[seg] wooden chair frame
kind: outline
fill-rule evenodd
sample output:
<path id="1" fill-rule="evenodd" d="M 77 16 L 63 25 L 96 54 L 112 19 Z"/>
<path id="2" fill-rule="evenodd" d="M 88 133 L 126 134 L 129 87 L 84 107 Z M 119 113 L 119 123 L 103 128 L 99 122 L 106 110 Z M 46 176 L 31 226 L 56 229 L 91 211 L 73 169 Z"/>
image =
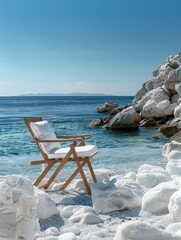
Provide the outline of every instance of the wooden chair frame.
<path id="1" fill-rule="evenodd" d="M 86 146 L 85 139 L 91 137 L 91 135 L 89 134 L 82 135 L 62 136 L 56 136 L 58 140 L 43 140 L 37 139 L 35 134 L 33 130 L 30 125 L 31 122 L 35 122 L 42 121 L 44 120 L 41 118 L 25 118 L 24 121 L 32 136 L 32 142 L 37 144 L 39 150 L 43 158 L 42 160 L 36 160 L 31 162 L 32 165 L 36 165 L 41 164 L 46 166 L 42 171 L 38 178 L 35 180 L 34 185 L 37 187 L 56 163 L 60 163 L 59 164 L 50 177 L 46 184 L 45 184 L 38 188 L 41 188 L 48 189 L 59 173 L 65 165 L 66 163 L 70 162 L 74 162 L 77 164 L 77 168 L 75 170 L 62 186 L 60 189 L 64 190 L 71 182 L 76 176 L 79 172 L 85 185 L 86 189 L 89 194 L 91 194 L 90 188 L 87 179 L 83 170 L 83 167 L 87 164 L 88 167 L 91 175 L 94 182 L 97 182 L 96 176 L 90 161 L 95 154 L 90 157 L 79 157 L 76 151 L 76 146 Z M 46 154 L 42 148 L 41 143 L 45 142 L 43 143 L 54 142 L 59 142 L 61 143 L 70 142 L 70 149 L 64 158 L 59 158 L 49 159 L 48 155 Z"/>

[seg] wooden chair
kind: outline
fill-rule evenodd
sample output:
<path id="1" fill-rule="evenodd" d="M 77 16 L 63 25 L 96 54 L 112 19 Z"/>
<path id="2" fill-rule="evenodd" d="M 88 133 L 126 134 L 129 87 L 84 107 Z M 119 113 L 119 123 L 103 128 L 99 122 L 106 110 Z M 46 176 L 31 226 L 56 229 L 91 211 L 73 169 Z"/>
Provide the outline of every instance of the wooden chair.
<path id="1" fill-rule="evenodd" d="M 83 170 L 83 167 L 87 164 L 94 182 L 98 181 L 97 180 L 95 174 L 90 161 L 95 154 L 97 154 L 98 151 L 95 145 L 86 145 L 85 139 L 92 136 L 88 134 L 86 135 L 72 136 L 56 136 L 49 124 L 49 123 L 41 118 L 25 118 L 24 121 L 30 132 L 32 136 L 32 142 L 37 144 L 38 147 L 43 158 L 42 160 L 31 161 L 32 165 L 42 164 L 46 166 L 41 173 L 34 183 L 35 186 L 38 186 L 44 178 L 54 165 L 58 163 L 57 168 L 53 172 L 46 184 L 42 185 L 40 188 L 48 189 L 59 173 L 65 165 L 69 162 L 75 162 L 77 166 L 75 170 L 62 186 L 61 189 L 65 189 L 76 176 L 79 172 L 82 178 L 88 193 L 90 194 L 90 188 L 87 179 Z M 69 147 L 61 147 L 60 143 L 64 143 L 66 142 L 70 143 Z"/>

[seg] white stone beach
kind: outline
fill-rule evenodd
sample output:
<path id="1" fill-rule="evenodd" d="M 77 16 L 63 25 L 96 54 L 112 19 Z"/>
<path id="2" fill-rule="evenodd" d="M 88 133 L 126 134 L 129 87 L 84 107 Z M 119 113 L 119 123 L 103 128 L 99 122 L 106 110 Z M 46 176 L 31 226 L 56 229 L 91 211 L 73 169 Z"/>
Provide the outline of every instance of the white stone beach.
<path id="1" fill-rule="evenodd" d="M 162 154 L 165 158 L 165 162 L 157 166 L 149 164 L 143 164 L 133 172 L 128 172 L 121 175 L 109 169 L 101 168 L 95 170 L 98 182 L 94 184 L 87 172 L 87 177 L 89 181 L 91 190 L 91 195 L 87 194 L 86 189 L 81 178 L 74 179 L 66 190 L 59 190 L 62 184 L 62 180 L 57 179 L 46 192 L 35 187 L 32 184 L 25 176 L 12 175 L 0 177 L 0 239 L 15 240 L 15 239 L 34 240 L 97 240 L 101 239 L 110 240 L 181 240 L 181 145 L 180 140 L 176 141 L 181 132 L 181 90 L 181 53 L 176 55 L 168 57 L 166 63 L 154 70 L 152 79 L 143 84 L 142 89 L 137 93 L 134 101 L 131 106 L 116 110 L 104 127 L 114 129 L 136 129 L 143 126 L 141 121 L 149 121 L 149 124 L 159 127 L 160 121 L 166 124 L 160 127 L 160 132 L 169 137 L 176 136 L 163 146 Z"/>
<path id="2" fill-rule="evenodd" d="M 165 167 L 156 166 L 145 164 L 141 165 L 135 172 L 130 172 L 124 175 L 119 175 L 107 169 L 100 169 L 95 171 L 98 179 L 98 183 L 90 183 L 92 195 L 87 194 L 81 179 L 75 179 L 72 183 L 70 187 L 63 191 L 58 189 L 61 185 L 57 180 L 47 192 L 34 187 L 30 181 L 23 176 L 11 175 L 0 178 L 0 239 L 53 240 L 81 240 L 91 239 L 138 240 L 146 239 L 155 240 L 170 240 L 181 239 L 181 190 L 180 186 L 181 179 L 180 175 L 181 169 L 181 152 L 175 149 L 176 142 L 166 144 L 163 149 L 163 154 L 167 160 Z"/>

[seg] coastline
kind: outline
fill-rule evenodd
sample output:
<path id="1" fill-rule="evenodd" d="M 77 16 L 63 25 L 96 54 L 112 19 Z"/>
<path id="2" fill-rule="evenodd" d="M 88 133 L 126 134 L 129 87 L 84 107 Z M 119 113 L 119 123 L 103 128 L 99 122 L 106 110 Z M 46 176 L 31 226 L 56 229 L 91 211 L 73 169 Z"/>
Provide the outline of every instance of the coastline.
<path id="1" fill-rule="evenodd" d="M 118 173 L 104 167 L 95 169 L 98 182 L 94 183 L 90 181 L 88 172 L 87 177 L 90 182 L 91 196 L 87 195 L 85 187 L 81 179 L 74 179 L 66 191 L 60 191 L 63 179 L 55 182 L 51 185 L 51 190 L 45 192 L 34 187 L 30 181 L 23 176 L 11 175 L 0 178 L 0 200 L 1 204 L 0 237 L 12 238 L 16 239 L 23 238 L 27 240 L 85 240 L 89 239 L 124 240 L 181 240 L 181 147 L 181 143 L 174 141 L 164 144 L 162 154 L 165 159 L 165 166 L 160 162 L 161 156 L 156 155 L 158 165 L 153 163 L 149 158 L 146 163 L 142 158 L 139 167 L 137 161 L 133 162 L 138 165 L 131 171 Z M 153 73 L 153 78 L 143 84 L 142 88 L 137 93 L 133 102 L 122 107 L 117 104 L 107 103 L 101 107 L 110 113 L 108 117 L 102 121 L 104 129 L 108 128 L 105 132 L 89 128 L 100 141 L 102 136 L 106 136 L 108 141 L 101 142 L 100 147 L 105 150 L 108 142 L 113 141 L 107 146 L 112 146 L 110 155 L 104 154 L 106 165 L 113 164 L 111 156 L 118 155 L 118 161 L 113 163 L 118 168 L 119 159 L 123 160 L 120 165 L 120 170 L 126 159 L 127 151 L 135 160 L 136 151 L 140 155 L 148 149 L 152 158 L 154 148 L 160 151 L 161 144 L 154 145 L 160 141 L 159 135 L 143 139 L 137 138 L 140 128 L 153 126 L 156 128 L 161 125 L 159 129 L 160 133 L 169 138 L 181 131 L 181 99 L 181 86 L 177 77 L 181 68 L 181 53 L 168 57 L 165 64 L 159 66 Z M 59 103 L 62 111 L 52 119 L 56 132 L 64 129 L 66 121 L 68 131 L 72 131 L 72 122 L 76 133 L 83 129 L 87 129 L 84 117 L 90 116 L 88 106 L 98 106 L 96 101 L 92 103 L 87 99 L 83 102 L 74 98 L 72 102 L 75 104 L 74 120 L 70 102 L 59 102 L 60 98 L 56 97 L 57 102 L 51 101 L 41 103 L 50 111 L 43 112 L 47 118 L 55 113 L 55 106 Z M 135 130 L 128 137 L 131 145 L 124 141 L 120 144 L 124 137 L 124 130 Z M 33 115 L 40 112 L 39 104 L 34 103 L 37 113 L 33 107 Z M 86 114 L 79 115 L 80 109 L 86 109 Z M 111 130 L 117 130 L 113 140 Z M 60 113 L 64 114 L 61 121 Z M 76 119 L 80 120 L 78 127 Z M 95 112 L 92 116 L 99 116 Z M 126 147 L 126 152 L 121 151 Z M 117 148 L 119 152 L 113 151 Z M 102 165 L 97 163 L 97 167 Z"/>
<path id="2" fill-rule="evenodd" d="M 134 240 L 142 240 L 146 237 L 151 240 L 170 240 L 181 239 L 180 227 L 181 223 L 181 219 L 174 220 L 181 210 L 181 206 L 178 202 L 173 204 L 177 204 L 178 210 L 174 212 L 170 202 L 174 200 L 173 196 L 179 192 L 180 177 L 172 174 L 168 167 L 169 162 L 176 158 L 177 162 L 179 156 L 181 160 L 181 152 L 174 149 L 173 144 L 169 143 L 164 146 L 163 153 L 168 160 L 166 170 L 162 167 L 145 164 L 141 165 L 136 171 L 125 174 L 119 175 L 108 169 L 102 169 L 96 170 L 96 175 L 98 179 L 98 183 L 90 183 L 91 187 L 92 195 L 87 195 L 86 191 L 81 179 L 75 179 L 68 189 L 63 191 L 58 190 L 62 183 L 57 180 L 52 186 L 50 190 L 44 191 L 36 189 L 35 187 L 33 191 L 29 181 L 21 176 L 0 177 L 1 187 L 3 182 L 15 180 L 14 184 L 10 184 L 11 191 L 16 191 L 27 194 L 29 188 L 31 191 L 26 203 L 23 196 L 25 206 L 21 203 L 16 211 L 20 211 L 23 206 L 27 208 L 31 198 L 36 200 L 35 208 L 37 212 L 31 220 L 33 225 L 31 232 L 26 230 L 22 229 L 23 221 L 27 221 L 28 217 L 25 218 L 22 212 L 21 230 L 27 240 L 32 238 L 38 240 L 89 240 L 97 240 L 101 239 L 112 240 L 125 240 L 129 239 Z M 7 208 L 9 203 L 3 202 L 8 196 L 6 191 L 1 191 L 0 200 L 2 204 L 6 204 Z M 129 235 L 132 228 L 137 234 Z M 3 229 L 0 235 L 5 234 Z M 179 165 L 177 170 L 181 171 Z M 18 228 L 16 234 L 20 231 Z M 175 165 L 172 171 L 175 170 Z"/>

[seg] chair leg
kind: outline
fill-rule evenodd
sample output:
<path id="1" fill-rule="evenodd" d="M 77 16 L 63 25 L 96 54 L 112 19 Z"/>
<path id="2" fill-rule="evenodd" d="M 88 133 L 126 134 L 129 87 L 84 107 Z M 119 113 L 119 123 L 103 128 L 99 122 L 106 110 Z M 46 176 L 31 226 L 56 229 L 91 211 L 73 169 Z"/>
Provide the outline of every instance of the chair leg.
<path id="1" fill-rule="evenodd" d="M 79 171 L 84 183 L 87 190 L 88 194 L 91 194 L 90 188 L 86 177 L 85 175 L 82 167 L 78 156 L 76 152 L 75 147 L 76 146 L 72 145 L 70 146 L 75 160 L 77 164 Z M 86 159 L 83 160 L 86 161 Z"/>
<path id="2" fill-rule="evenodd" d="M 79 171 L 84 183 L 87 190 L 88 194 L 91 194 L 90 188 L 86 177 L 82 168 L 80 161 L 77 159 L 76 161 L 78 168 Z"/>
<path id="3" fill-rule="evenodd" d="M 97 183 L 97 179 L 94 171 L 91 164 L 90 159 L 88 159 L 87 162 L 87 164 L 89 168 L 91 175 L 95 183 L 96 181 Z"/>
<path id="4" fill-rule="evenodd" d="M 45 168 L 37 179 L 33 184 L 36 186 L 40 185 L 39 184 L 47 174 L 53 166 L 55 164 L 53 163 L 49 163 L 47 167 Z"/>
<path id="5" fill-rule="evenodd" d="M 61 170 L 68 161 L 72 153 L 73 152 L 69 151 L 64 159 L 59 165 L 52 175 L 51 176 L 48 181 L 43 187 L 46 189 L 50 188 L 49 187 L 56 177 Z"/>
<path id="6" fill-rule="evenodd" d="M 63 185 L 61 188 L 63 190 L 67 187 L 76 176 L 79 172 L 79 168 L 76 168 L 76 170 L 74 172 L 67 180 Z M 86 163 L 85 161 L 84 161 L 85 162 L 81 163 L 82 169 L 83 167 Z"/>

